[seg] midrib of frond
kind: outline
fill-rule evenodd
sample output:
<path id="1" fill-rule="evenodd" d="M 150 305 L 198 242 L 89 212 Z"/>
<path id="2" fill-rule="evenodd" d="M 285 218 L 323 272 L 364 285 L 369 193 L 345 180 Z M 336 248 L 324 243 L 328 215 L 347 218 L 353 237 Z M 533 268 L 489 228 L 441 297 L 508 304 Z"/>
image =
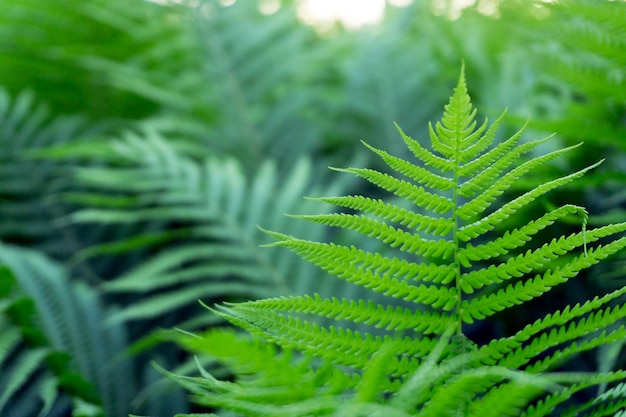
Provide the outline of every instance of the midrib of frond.
<path id="1" fill-rule="evenodd" d="M 451 101 L 457 111 L 453 116 L 455 118 L 454 135 L 454 145 L 453 165 L 452 198 L 453 202 L 452 207 L 452 226 L 453 252 L 455 276 L 455 285 L 457 290 L 456 311 L 458 319 L 456 326 L 456 334 L 462 335 L 463 331 L 461 315 L 462 303 L 462 279 L 461 264 L 459 258 L 459 207 L 458 200 L 460 188 L 459 184 L 460 172 L 460 158 L 462 142 L 467 127 L 462 125 L 466 122 L 462 112 L 463 104 L 463 99 L 467 97 L 465 89 L 465 83 L 462 71 L 461 78 Z"/>

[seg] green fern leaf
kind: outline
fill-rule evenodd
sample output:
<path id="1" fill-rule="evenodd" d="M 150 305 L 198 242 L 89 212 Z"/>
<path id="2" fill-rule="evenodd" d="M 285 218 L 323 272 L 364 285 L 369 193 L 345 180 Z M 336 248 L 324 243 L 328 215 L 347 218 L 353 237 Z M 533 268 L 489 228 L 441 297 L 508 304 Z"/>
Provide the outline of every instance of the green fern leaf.
<path id="1" fill-rule="evenodd" d="M 87 157 L 99 160 L 99 164 L 90 164 L 76 168 L 74 180 L 87 190 L 83 193 L 73 192 L 66 196 L 70 202 L 80 203 L 80 208 L 61 222 L 68 225 L 83 224 L 103 226 L 115 236 L 114 240 L 89 247 L 76 255 L 73 260 L 74 265 L 97 261 L 105 255 L 132 265 L 101 285 L 107 292 L 117 294 L 140 294 L 142 298 L 109 317 L 110 322 L 174 316 L 185 317 L 186 321 L 178 326 L 203 325 L 198 315 L 197 301 L 199 297 L 208 302 L 219 300 L 260 298 L 278 294 L 303 293 L 321 278 L 315 268 L 286 251 L 258 249 L 266 237 L 258 228 L 258 223 L 281 228 L 285 222 L 284 211 L 303 212 L 312 202 L 299 200 L 299 196 L 310 187 L 312 177 L 311 166 L 307 160 L 301 160 L 281 179 L 276 164 L 269 161 L 261 165 L 251 179 L 245 174 L 242 164 L 234 159 L 200 155 L 200 161 L 190 157 L 173 142 L 155 133 L 140 134 L 130 133 L 98 144 L 102 151 L 99 155 L 85 154 L 85 150 L 76 145 L 49 150 L 45 155 L 58 158 Z M 391 230 L 382 225 L 373 225 L 372 233 L 378 233 L 385 239 L 396 238 Z M 299 276 L 310 278 L 297 281 L 289 279 L 295 267 Z M 308 227 L 309 232 L 321 237 L 324 231 Z M 304 229 L 296 224 L 292 229 L 295 233 Z M 328 186 L 329 191 L 343 185 Z"/>
<path id="2" fill-rule="evenodd" d="M 385 301 L 316 296 L 289 296 L 241 303 L 228 303 L 211 309 L 251 334 L 289 350 L 296 350 L 335 364 L 339 372 L 359 375 L 360 383 L 344 385 L 346 391 L 356 389 L 355 402 L 345 409 L 358 415 L 364 410 L 382 410 L 389 403 L 404 416 L 517 415 L 525 410 L 541 415 L 540 409 L 552 413 L 557 405 L 568 402 L 573 393 L 609 381 L 622 382 L 626 374 L 605 372 L 593 375 L 547 373 L 577 354 L 626 338 L 626 327 L 618 325 L 625 319 L 626 306 L 613 306 L 624 299 L 625 289 L 550 314 L 509 336 L 493 340 L 480 346 L 465 335 L 469 325 L 515 307 L 524 306 L 626 247 L 626 222 L 588 230 L 586 209 L 566 204 L 520 226 L 506 228 L 505 219 L 520 215 L 525 207 L 550 192 L 584 175 L 602 161 L 560 178 L 548 180 L 512 199 L 504 199 L 516 182 L 580 145 L 528 158 L 529 153 L 551 138 L 522 143 L 523 129 L 496 145 L 497 129 L 505 113 L 490 128 L 486 121 L 478 126 L 462 72 L 441 121 L 430 126 L 431 151 L 399 131 L 406 145 L 419 161 L 418 165 L 367 145 L 395 174 L 362 168 L 336 169 L 361 177 L 396 198 L 388 201 L 355 195 L 317 198 L 316 201 L 357 211 L 360 213 L 297 215 L 295 218 L 358 233 L 363 238 L 370 238 L 390 251 L 382 254 L 333 242 L 318 242 L 277 232 L 268 232 L 276 241 L 266 246 L 287 248 L 296 255 L 347 282 L 383 296 Z M 581 217 L 582 231 L 543 242 L 539 239 L 554 223 L 574 215 Z M 594 403 L 588 408 L 611 410 L 625 401 L 623 393 L 615 387 L 616 400 L 605 406 Z M 222 396 L 222 405 L 236 409 L 238 403 Z M 419 394 L 413 401 L 407 397 L 409 386 Z M 383 403 L 380 409 L 370 403 L 374 399 Z M 410 204 L 402 205 L 390 201 L 403 200 Z"/>
<path id="3" fill-rule="evenodd" d="M 395 222 L 409 229 L 413 229 L 441 236 L 447 235 L 452 229 L 453 225 L 450 219 L 442 218 L 435 218 L 416 213 L 380 200 L 376 200 L 361 196 L 345 196 L 347 197 L 324 198 L 310 199 L 314 201 L 321 201 L 338 206 L 362 211 L 390 222 Z M 318 219 L 331 219 L 338 216 L 336 213 L 329 215 L 307 215 L 294 216 L 314 221 Z M 329 222 L 318 221 L 319 223 L 330 224 Z"/>
<path id="4" fill-rule="evenodd" d="M 127 380 L 128 359 L 117 361 L 113 358 L 125 347 L 125 335 L 121 326 L 97 327 L 105 318 L 94 291 L 83 285 L 71 282 L 65 269 L 38 252 L 0 243 L 0 262 L 9 266 L 14 275 L 15 286 L 18 290 L 16 295 L 8 298 L 16 311 L 9 310 L 1 312 L 13 319 L 13 325 L 18 327 L 24 336 L 17 348 L 22 358 L 9 365 L 2 361 L 3 355 L 0 351 L 0 368 L 3 376 L 9 374 L 9 383 L 0 382 L 3 388 L 2 406 L 7 406 L 10 414 L 14 405 L 19 407 L 19 401 L 15 397 L 23 397 L 33 403 L 42 400 L 38 412 L 58 404 L 62 410 L 65 399 L 58 394 L 64 392 L 92 407 L 94 411 L 114 415 L 128 413 L 132 396 L 137 392 L 133 383 Z M 7 333 L 0 331 L 0 344 L 10 348 L 15 343 L 10 326 Z M 4 323 L 0 315 L 0 325 Z"/>
<path id="5" fill-rule="evenodd" d="M 363 323 L 388 330 L 412 330 L 424 333 L 435 333 L 440 334 L 457 320 L 456 316 L 446 313 L 441 313 L 422 311 L 416 311 L 398 306 L 393 306 L 378 304 L 372 301 L 339 299 L 335 298 L 323 298 L 317 294 L 313 297 L 307 296 L 272 298 L 253 302 L 254 309 L 274 311 L 275 312 L 311 314 L 337 320 L 348 320 L 357 323 Z"/>

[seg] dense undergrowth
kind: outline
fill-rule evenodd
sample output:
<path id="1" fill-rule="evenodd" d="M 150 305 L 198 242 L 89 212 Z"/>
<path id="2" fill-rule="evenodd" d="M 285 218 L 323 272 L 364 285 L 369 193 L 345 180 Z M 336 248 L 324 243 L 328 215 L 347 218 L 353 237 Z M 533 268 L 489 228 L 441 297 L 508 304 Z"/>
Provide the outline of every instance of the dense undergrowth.
<path id="1" fill-rule="evenodd" d="M 404 8 L 389 8 L 387 18 L 374 28 L 320 32 L 297 21 L 293 2 L 285 1 L 275 14 L 262 14 L 256 1 L 237 1 L 228 6 L 217 0 L 163 4 L 142 1 L 4 0 L 0 8 L 0 255 L 0 343 L 0 415 L 5 416 L 120 416 L 132 413 L 157 417 L 206 410 L 191 403 L 186 392 L 162 376 L 159 367 L 179 375 L 198 376 L 197 362 L 219 379 L 252 365 L 185 351 L 197 351 L 191 337 L 183 350 L 171 340 L 173 327 L 192 333 L 217 332 L 223 345 L 256 348 L 259 362 L 275 363 L 276 378 L 300 378 L 301 373 L 284 374 L 285 368 L 309 369 L 304 357 L 279 354 L 274 348 L 235 332 L 221 316 L 207 313 L 198 300 L 208 305 L 297 295 L 304 304 L 319 302 L 305 294 L 386 303 L 389 297 L 334 277 L 281 247 L 263 248 L 269 237 L 256 226 L 313 241 L 357 246 L 364 251 L 401 259 L 407 255 L 375 239 L 364 239 L 350 231 L 291 219 L 283 213 L 334 216 L 336 208 L 300 196 L 365 195 L 405 211 L 408 203 L 352 176 L 328 172 L 328 166 L 385 171 L 388 165 L 361 144 L 361 140 L 405 161 L 413 157 L 391 122 L 414 138 L 429 138 L 428 121 L 439 119 L 463 60 L 472 103 L 494 122 L 505 107 L 494 145 L 509 137 L 532 116 L 519 146 L 557 132 L 553 139 L 539 144 L 527 157 L 539 157 L 585 141 L 584 145 L 547 164 L 538 165 L 494 197 L 493 208 L 545 183 L 606 158 L 605 162 L 576 181 L 561 186 L 493 228 L 495 234 L 519 228 L 561 207 L 584 207 L 589 211 L 587 240 L 592 243 L 591 230 L 624 221 L 624 144 L 626 104 L 625 3 L 615 1 L 503 2 L 496 14 L 484 14 L 481 3 L 450 20 L 444 2 L 416 2 Z M 572 305 L 624 288 L 624 257 L 619 252 L 523 308 L 462 325 L 464 335 L 479 345 L 508 336 L 554 310 L 553 305 Z M 621 340 L 578 357 L 571 371 L 608 372 L 625 368 Z M 581 218 L 566 216 L 534 238 L 537 249 L 558 236 L 581 236 Z M 364 371 L 372 380 L 386 372 L 382 364 L 390 360 L 390 350 L 384 347 Z M 354 398 L 371 403 L 383 388 L 361 382 Z M 430 367 L 448 353 L 430 345 Z M 398 375 L 396 394 L 417 389 Z M 567 381 L 531 379 L 546 389 Z M 497 375 L 510 381 L 529 382 L 517 374 Z M 312 393 L 321 386 L 322 376 L 309 380 Z M 368 323 L 354 323 L 353 331 L 368 332 Z M 318 318 L 320 327 L 332 324 L 331 318 Z M 577 259 L 578 254 L 562 257 L 563 264 Z"/>

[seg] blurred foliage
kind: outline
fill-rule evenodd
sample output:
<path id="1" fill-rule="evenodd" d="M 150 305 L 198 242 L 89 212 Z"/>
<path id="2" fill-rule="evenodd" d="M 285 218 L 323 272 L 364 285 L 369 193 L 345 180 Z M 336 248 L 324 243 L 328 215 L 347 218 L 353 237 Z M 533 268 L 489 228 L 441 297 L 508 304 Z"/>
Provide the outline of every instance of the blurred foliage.
<path id="1" fill-rule="evenodd" d="M 25 289 L 28 278 L 20 279 L 21 246 L 59 267 L 50 279 L 68 287 L 76 304 L 88 299 L 91 313 L 82 315 L 91 338 L 115 337 L 115 351 L 99 357 L 133 382 L 127 389 L 100 395 L 104 411 L 124 402 L 125 411 L 166 417 L 189 406 L 180 392 L 161 382 L 150 363 L 191 373 L 195 367 L 188 355 L 169 343 L 158 344 L 160 328 L 213 326 L 199 318 L 196 299 L 212 302 L 316 291 L 357 298 L 359 288 L 334 285 L 304 263 L 256 246 L 266 242 L 255 225 L 280 230 L 281 214 L 306 212 L 308 203 L 298 196 L 330 193 L 379 195 L 347 179 L 329 181 L 327 166 L 378 166 L 363 153 L 360 139 L 408 159 L 405 148 L 396 147 L 394 120 L 416 139 L 427 138 L 427 122 L 436 118 L 464 61 L 473 102 L 491 116 L 508 106 L 503 137 L 532 114 L 528 140 L 556 131 L 555 147 L 584 140 L 588 151 L 550 168 L 565 173 L 607 157 L 607 161 L 579 186 L 545 198 L 545 207 L 571 203 L 589 207 L 593 224 L 624 219 L 626 73 L 626 4 L 622 1 L 562 0 L 552 4 L 536 0 L 480 1 L 460 13 L 450 0 L 415 1 L 404 8 L 389 6 L 383 22 L 354 31 L 337 24 L 324 31 L 299 22 L 296 1 L 283 0 L 275 13 L 261 13 L 258 1 L 193 0 L 162 2 L 138 0 L 0 0 L 0 240 L 16 250 L 3 251 L 2 262 L 12 268 L 19 287 L 38 305 L 49 300 Z M 47 321 L 45 335 L 61 334 L 76 325 L 70 311 L 61 309 L 55 321 Z M 601 269 L 602 285 L 621 286 L 624 267 L 618 259 Z M 577 301 L 583 292 L 597 292 L 598 281 L 586 278 L 559 295 Z M 39 410 L 21 411 L 23 404 L 13 395 L 3 407 L 2 415 L 36 416 Z M 326 230 L 308 229 L 293 232 L 310 238 L 345 241 L 349 237 Z M 473 329 L 472 338 L 501 333 L 510 318 Z M 37 373 L 37 378 L 27 378 L 19 390 L 30 392 L 50 374 Z M 102 378 L 81 368 L 81 357 L 73 366 L 98 389 Z M 69 409 L 64 394 L 50 410 Z M 52 347 L 73 356 L 79 353 L 62 344 Z M 514 184 L 521 189 L 535 186 L 533 180 Z M 625 361 L 618 354 L 611 365 L 621 367 Z M 518 222 L 525 224 L 533 213 L 521 214 Z M 116 369 L 121 357 L 129 367 Z M 4 375 L 6 363 L 0 361 L 0 374 Z M 593 360 L 580 366 L 593 369 Z"/>

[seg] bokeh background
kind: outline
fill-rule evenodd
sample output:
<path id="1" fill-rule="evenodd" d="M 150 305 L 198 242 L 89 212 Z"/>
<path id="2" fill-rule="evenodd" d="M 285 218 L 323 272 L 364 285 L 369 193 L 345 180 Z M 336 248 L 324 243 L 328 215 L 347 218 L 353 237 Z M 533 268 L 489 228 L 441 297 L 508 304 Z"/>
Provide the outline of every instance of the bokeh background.
<path id="1" fill-rule="evenodd" d="M 606 158 L 602 166 L 571 187 L 549 196 L 505 226 L 524 224 L 539 211 L 567 202 L 589 208 L 591 226 L 626 219 L 626 1 L 455 0 L 333 0 L 160 0 L 0 0 L 0 265 L 0 367 L 0 416 L 124 416 L 132 413 L 162 417 L 195 410 L 181 389 L 166 381 L 151 363 L 183 374 L 197 371 L 191 356 L 166 340 L 167 329 L 197 330 L 224 324 L 200 305 L 301 293 L 359 297 L 358 290 L 322 273 L 286 251 L 258 246 L 271 241 L 257 226 L 313 240 L 332 240 L 380 251 L 375 242 L 355 241 L 356 237 L 285 217 L 284 213 L 320 213 L 329 208 L 301 197 L 363 193 L 384 199 L 367 185 L 327 167 L 365 166 L 385 169 L 360 141 L 410 159 L 393 123 L 417 140 L 428 140 L 428 122 L 438 120 L 464 63 L 470 93 L 480 115 L 493 120 L 506 108 L 501 138 L 513 133 L 531 117 L 525 137 L 528 141 L 557 132 L 541 152 L 582 142 L 584 146 L 513 187 L 512 194 Z M 466 330 L 473 340 L 506 334 L 564 302 L 575 302 L 624 284 L 624 257 L 617 256 L 529 310 L 496 316 L 492 323 Z M 557 235 L 580 230 L 580 221 L 558 225 Z M 574 365 L 576 369 L 597 369 L 597 361 L 591 356 Z M 614 353 L 611 364 L 622 367 L 624 360 Z"/>

